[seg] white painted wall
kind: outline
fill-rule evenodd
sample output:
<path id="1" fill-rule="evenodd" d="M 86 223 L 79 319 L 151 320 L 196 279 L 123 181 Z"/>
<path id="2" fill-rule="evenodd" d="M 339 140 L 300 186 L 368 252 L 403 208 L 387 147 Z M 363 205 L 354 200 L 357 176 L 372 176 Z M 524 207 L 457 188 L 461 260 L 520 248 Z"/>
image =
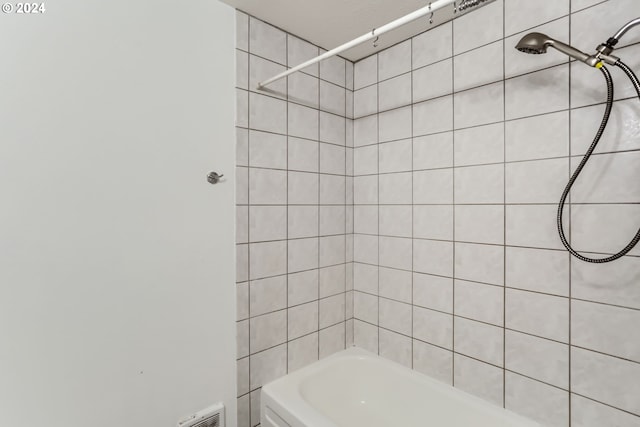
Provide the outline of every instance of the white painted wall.
<path id="1" fill-rule="evenodd" d="M 46 2 L 47 12 L 41 16 L 0 15 L 0 426 L 173 426 L 179 418 L 219 400 L 226 401 L 230 426 L 235 426 L 234 180 L 234 9 L 213 0 L 170 1 L 166 0 L 58 0 Z M 231 178 L 215 187 L 207 184 L 204 177 L 213 169 Z"/>

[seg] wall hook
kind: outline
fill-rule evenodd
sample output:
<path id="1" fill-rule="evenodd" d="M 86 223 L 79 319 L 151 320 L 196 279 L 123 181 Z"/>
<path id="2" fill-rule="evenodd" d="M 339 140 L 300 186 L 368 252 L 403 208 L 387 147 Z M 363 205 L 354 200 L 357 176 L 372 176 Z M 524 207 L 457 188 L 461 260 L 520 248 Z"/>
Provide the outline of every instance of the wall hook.
<path id="1" fill-rule="evenodd" d="M 378 47 L 378 42 L 379 38 L 377 35 L 373 42 L 373 47 L 376 48 Z M 374 28 L 371 33 L 373 37 L 374 34 L 375 36 L 375 28 Z"/>
<path id="2" fill-rule="evenodd" d="M 432 11 L 429 18 L 429 24 L 433 24 L 433 18 L 434 14 Z"/>
<path id="3" fill-rule="evenodd" d="M 456 1 L 454 1 L 453 4 L 453 9 L 454 7 L 453 13 L 456 14 L 458 10 L 457 7 Z"/>

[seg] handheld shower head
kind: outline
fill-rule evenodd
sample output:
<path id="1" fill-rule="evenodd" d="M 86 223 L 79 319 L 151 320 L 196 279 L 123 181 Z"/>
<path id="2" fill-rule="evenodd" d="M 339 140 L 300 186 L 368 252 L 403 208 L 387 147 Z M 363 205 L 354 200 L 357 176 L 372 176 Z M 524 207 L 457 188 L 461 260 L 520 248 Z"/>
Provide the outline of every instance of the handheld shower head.
<path id="1" fill-rule="evenodd" d="M 590 66 L 594 67 L 600 62 L 597 58 L 590 56 L 571 46 L 551 38 L 544 34 L 535 32 L 533 32 L 526 35 L 520 40 L 516 46 L 516 49 L 522 52 L 530 54 L 542 54 L 546 53 L 548 47 L 552 47 L 565 54 Z"/>

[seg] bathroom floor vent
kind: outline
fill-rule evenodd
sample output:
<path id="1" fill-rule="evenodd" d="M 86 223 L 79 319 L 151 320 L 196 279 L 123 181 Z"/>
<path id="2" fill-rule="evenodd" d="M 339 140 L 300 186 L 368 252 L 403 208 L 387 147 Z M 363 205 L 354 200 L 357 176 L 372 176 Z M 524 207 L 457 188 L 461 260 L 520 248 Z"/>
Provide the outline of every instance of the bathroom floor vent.
<path id="1" fill-rule="evenodd" d="M 225 427 L 224 412 L 224 406 L 221 402 L 210 407 L 200 411 L 183 419 L 178 422 L 177 427 Z"/>

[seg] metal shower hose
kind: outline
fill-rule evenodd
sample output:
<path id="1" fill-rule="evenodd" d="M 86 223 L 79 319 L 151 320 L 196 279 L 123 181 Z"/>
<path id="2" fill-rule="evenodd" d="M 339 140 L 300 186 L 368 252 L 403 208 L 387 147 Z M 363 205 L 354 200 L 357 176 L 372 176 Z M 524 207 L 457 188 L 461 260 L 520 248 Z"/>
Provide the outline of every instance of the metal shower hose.
<path id="1" fill-rule="evenodd" d="M 559 204 L 557 214 L 557 226 L 561 240 L 566 249 L 574 256 L 583 261 L 593 263 L 607 263 L 618 259 L 627 254 L 640 240 L 640 228 L 631 241 L 619 252 L 613 255 L 603 258 L 589 258 L 582 255 L 572 248 L 565 235 L 562 218 L 566 199 L 572 187 L 598 144 L 607 125 L 610 115 L 613 103 L 613 83 L 611 75 L 605 66 L 599 67 L 605 78 L 607 86 L 607 99 L 605 112 L 602 121 L 593 141 L 582 160 L 568 182 L 562 194 Z M 640 82 L 637 77 L 629 67 L 620 61 L 616 61 L 615 65 L 622 69 L 632 82 L 638 96 L 640 99 Z"/>

